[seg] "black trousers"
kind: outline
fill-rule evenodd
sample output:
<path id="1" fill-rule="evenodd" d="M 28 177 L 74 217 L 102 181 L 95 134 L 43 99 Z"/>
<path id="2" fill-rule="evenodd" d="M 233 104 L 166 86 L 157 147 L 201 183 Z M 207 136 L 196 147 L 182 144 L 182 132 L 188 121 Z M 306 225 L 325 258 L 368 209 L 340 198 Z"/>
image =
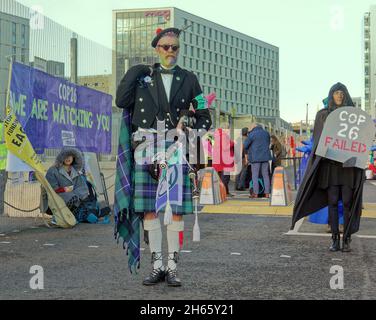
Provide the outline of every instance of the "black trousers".
<path id="1" fill-rule="evenodd" d="M 338 205 L 338 201 L 342 199 L 343 204 L 344 224 L 344 230 L 347 230 L 350 218 L 350 210 L 352 203 L 353 194 L 354 190 L 347 186 L 330 186 L 327 190 L 329 209 L 329 220 L 331 228 L 333 234 L 339 234 L 339 220 Z"/>

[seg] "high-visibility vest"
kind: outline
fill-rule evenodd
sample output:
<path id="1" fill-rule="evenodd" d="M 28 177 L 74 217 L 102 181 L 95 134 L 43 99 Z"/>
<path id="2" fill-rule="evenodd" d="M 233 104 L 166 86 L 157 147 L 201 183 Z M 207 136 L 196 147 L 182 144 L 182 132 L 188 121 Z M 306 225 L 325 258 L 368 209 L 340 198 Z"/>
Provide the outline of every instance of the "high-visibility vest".
<path id="1" fill-rule="evenodd" d="M 4 139 L 4 124 L 2 123 L 0 123 L 0 170 L 4 170 L 6 169 L 7 155 L 7 150 Z"/>

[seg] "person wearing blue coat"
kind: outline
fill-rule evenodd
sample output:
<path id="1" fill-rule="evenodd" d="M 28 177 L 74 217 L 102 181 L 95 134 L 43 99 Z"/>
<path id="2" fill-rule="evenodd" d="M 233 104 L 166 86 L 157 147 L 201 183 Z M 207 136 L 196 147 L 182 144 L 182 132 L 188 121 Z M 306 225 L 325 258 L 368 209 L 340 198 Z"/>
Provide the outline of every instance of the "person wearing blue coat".
<path id="1" fill-rule="evenodd" d="M 257 198 L 259 193 L 259 187 L 258 180 L 260 172 L 261 171 L 264 182 L 265 188 L 265 197 L 270 199 L 270 188 L 271 190 L 269 167 L 269 162 L 272 158 L 270 151 L 270 135 L 267 131 L 263 129 L 261 125 L 257 124 L 252 124 L 250 128 L 250 132 L 247 138 L 244 143 L 244 149 L 247 153 L 248 157 L 248 162 L 251 166 L 252 170 L 253 192 L 250 196 L 250 198 Z"/>

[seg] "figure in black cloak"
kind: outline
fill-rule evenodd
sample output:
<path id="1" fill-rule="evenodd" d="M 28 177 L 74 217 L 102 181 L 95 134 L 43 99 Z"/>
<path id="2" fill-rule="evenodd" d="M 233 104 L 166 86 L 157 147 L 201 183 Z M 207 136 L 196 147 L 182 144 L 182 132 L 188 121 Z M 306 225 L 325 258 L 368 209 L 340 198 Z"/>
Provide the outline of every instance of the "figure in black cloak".
<path id="1" fill-rule="evenodd" d="M 320 110 L 316 116 L 315 125 L 313 135 L 313 146 L 311 155 L 303 181 L 298 192 L 293 214 L 292 228 L 294 228 L 296 222 L 305 217 L 312 214 L 328 205 L 333 241 L 329 251 L 335 252 L 340 250 L 340 237 L 339 224 L 338 203 L 342 198 L 344 215 L 344 230 L 342 252 L 350 252 L 351 235 L 359 231 L 362 206 L 362 195 L 365 178 L 365 171 L 356 167 L 344 168 L 342 163 L 331 160 L 315 155 L 324 126 L 326 120 L 330 113 L 340 107 L 347 106 L 354 106 L 351 98 L 345 85 L 337 83 L 330 90 L 328 98 L 328 108 Z"/>

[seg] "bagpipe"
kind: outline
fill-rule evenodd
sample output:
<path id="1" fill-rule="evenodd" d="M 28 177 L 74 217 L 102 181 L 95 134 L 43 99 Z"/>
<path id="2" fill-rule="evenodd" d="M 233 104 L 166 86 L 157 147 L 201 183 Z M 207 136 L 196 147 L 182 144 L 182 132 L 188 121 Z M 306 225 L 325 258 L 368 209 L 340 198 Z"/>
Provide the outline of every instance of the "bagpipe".
<path id="1" fill-rule="evenodd" d="M 194 204 L 195 222 L 193 230 L 193 242 L 200 242 L 200 230 L 198 222 L 198 206 L 200 194 L 198 179 L 198 170 L 199 166 L 190 163 L 190 158 L 184 147 L 184 143 L 190 146 L 189 150 L 196 150 L 197 146 L 191 145 L 197 143 L 196 139 L 192 143 L 190 132 L 195 126 L 195 114 L 197 110 L 203 110 L 209 108 L 215 98 L 215 93 L 205 97 L 201 94 L 191 101 L 191 106 L 189 110 L 181 110 L 180 117 L 177 128 L 182 134 L 175 138 L 174 141 L 166 141 L 169 145 L 167 149 L 162 148 L 162 151 L 155 153 L 149 166 L 149 171 L 151 175 L 158 183 L 158 190 L 164 190 L 164 183 L 166 190 L 166 201 L 160 201 L 157 196 L 156 203 L 156 213 L 160 207 L 164 207 L 159 204 L 161 203 L 165 204 L 165 209 L 164 224 L 168 225 L 172 223 L 172 208 L 170 202 L 170 188 L 172 189 L 177 186 L 172 186 L 170 180 L 170 168 L 176 167 L 180 167 L 180 174 L 183 175 L 182 170 L 183 165 L 188 166 L 188 175 L 191 181 L 192 191 L 192 199 Z M 157 195 L 161 193 L 157 191 Z"/>
<path id="2" fill-rule="evenodd" d="M 186 110 L 181 110 L 179 116 L 179 121 L 177 126 L 185 136 L 185 141 L 187 145 L 191 146 L 191 150 L 196 150 L 197 146 L 192 145 L 192 141 L 189 140 L 190 134 L 190 130 L 194 129 L 196 123 L 196 119 L 195 117 L 196 111 L 201 110 L 209 109 L 216 97 L 216 93 L 212 93 L 207 96 L 201 94 L 196 97 L 191 101 L 190 105 L 190 109 Z M 166 169 L 166 167 L 171 159 L 176 156 L 176 152 L 182 147 L 176 140 L 175 138 L 175 146 L 170 146 L 164 155 L 164 151 L 155 154 L 153 158 L 152 162 L 149 167 L 149 172 L 155 181 L 159 181 L 162 171 Z M 190 167 L 190 171 L 189 175 L 193 177 L 193 174 L 195 174 L 197 180 L 197 175 L 198 167 L 195 162 L 195 164 L 190 164 L 189 161 L 188 152 L 183 155 L 183 159 L 186 164 Z M 197 181 L 196 181 L 195 185 L 198 185 Z"/>

